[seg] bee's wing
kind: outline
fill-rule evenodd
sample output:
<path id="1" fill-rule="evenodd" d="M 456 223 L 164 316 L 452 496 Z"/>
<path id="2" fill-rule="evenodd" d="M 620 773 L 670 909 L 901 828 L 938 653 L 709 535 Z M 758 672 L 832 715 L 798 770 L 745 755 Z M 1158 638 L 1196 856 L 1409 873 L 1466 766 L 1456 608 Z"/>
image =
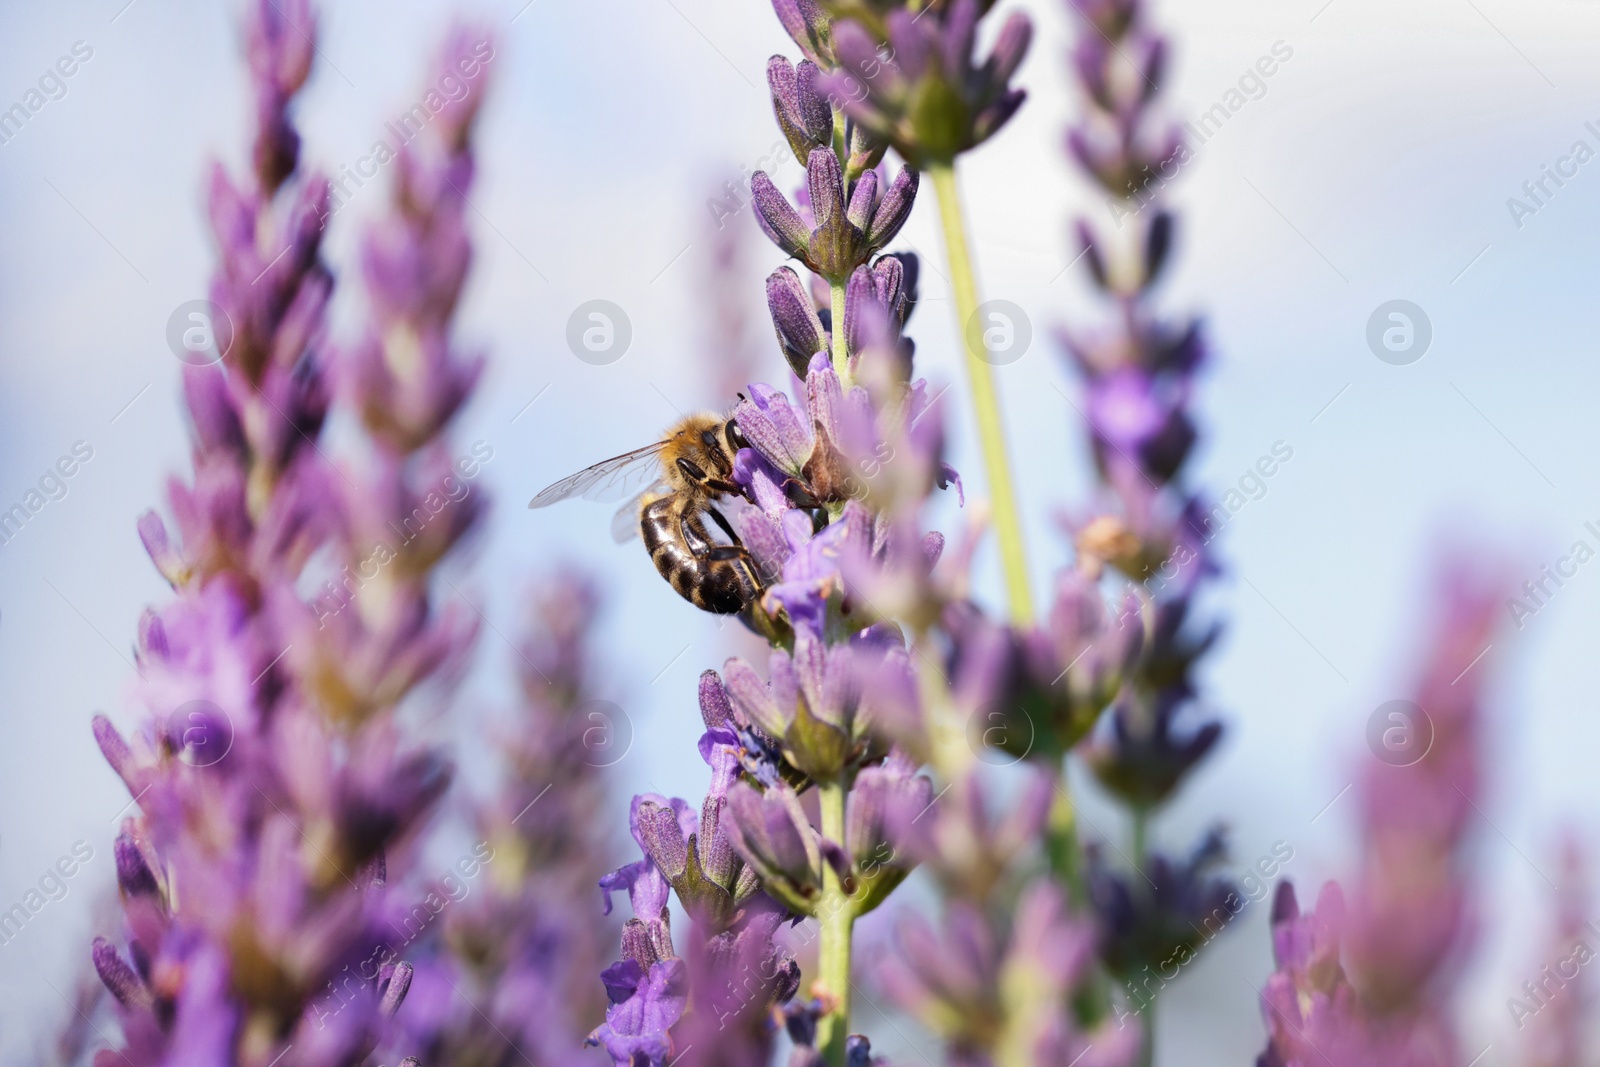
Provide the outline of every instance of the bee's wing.
<path id="1" fill-rule="evenodd" d="M 541 508 L 574 497 L 603 502 L 621 500 L 634 494 L 660 477 L 658 458 L 665 441 L 654 444 L 602 461 L 557 482 L 542 491 L 530 501 L 529 508 Z"/>
<path id="2" fill-rule="evenodd" d="M 614 540 L 621 545 L 640 535 L 640 502 L 646 495 L 663 492 L 669 488 L 665 482 L 660 480 L 642 490 L 627 501 L 614 513 L 611 524 L 611 533 Z"/>

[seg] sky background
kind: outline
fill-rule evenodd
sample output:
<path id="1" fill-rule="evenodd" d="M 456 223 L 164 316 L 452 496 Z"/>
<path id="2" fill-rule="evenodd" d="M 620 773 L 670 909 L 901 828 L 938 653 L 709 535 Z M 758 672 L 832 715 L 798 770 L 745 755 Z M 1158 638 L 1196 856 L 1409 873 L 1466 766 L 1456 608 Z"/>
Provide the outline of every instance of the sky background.
<path id="1" fill-rule="evenodd" d="M 1600 521 L 1597 420 L 1600 158 L 1518 224 L 1506 202 L 1581 139 L 1600 150 L 1599 4 L 1591 0 L 1227 0 L 1153 8 L 1176 42 L 1167 106 L 1178 120 L 1198 117 L 1280 41 L 1293 55 L 1197 154 L 1170 192 L 1181 217 L 1179 255 L 1161 307 L 1206 317 L 1214 359 L 1199 391 L 1196 482 L 1220 494 L 1279 441 L 1294 454 L 1216 542 L 1229 569 L 1210 605 L 1228 629 L 1205 674 L 1207 701 L 1230 726 L 1224 745 L 1155 827 L 1156 841 L 1183 847 L 1215 820 L 1228 824 L 1241 867 L 1285 841 L 1295 852 L 1285 871 L 1307 894 L 1351 859 L 1350 783 L 1372 710 L 1405 692 L 1428 618 L 1431 573 L 1453 544 L 1529 578 Z M 246 108 L 232 5 L 196 0 L 0 5 L 0 109 L 17 100 L 81 40 L 94 54 L 0 154 L 0 511 L 81 440 L 94 456 L 0 554 L 0 909 L 11 906 L 78 840 L 95 850 L 68 892 L 0 950 L 0 1063 L 18 1063 L 54 1029 L 86 958 L 92 912 L 113 884 L 110 844 L 127 795 L 91 744 L 90 714 L 135 722 L 125 691 L 138 612 L 170 595 L 141 550 L 133 523 L 189 460 L 166 321 L 177 305 L 204 294 L 213 254 L 198 200 L 208 158 L 239 166 Z M 480 481 L 497 506 L 475 553 L 448 576 L 489 617 L 453 739 L 470 783 L 487 759 L 474 724 L 507 697 L 521 593 L 542 570 L 578 563 L 605 577 L 607 696 L 626 709 L 635 740 L 616 770 L 618 829 L 631 791 L 701 796 L 695 676 L 730 653 L 733 637 L 671 595 L 639 550 L 610 544 L 608 508 L 577 504 L 530 514 L 522 505 L 539 488 L 587 463 L 646 443 L 681 410 L 720 405 L 711 323 L 709 199 L 723 180 L 770 160 L 778 141 L 762 74 L 771 52 L 795 53 L 763 0 L 507 0 L 471 8 L 497 40 L 472 223 L 480 254 L 460 320 L 460 338 L 492 355 L 491 369 L 455 435 L 495 449 Z M 1591 562 L 1488 655 L 1493 763 L 1474 855 L 1485 875 L 1482 946 L 1468 980 L 1467 1041 L 1485 1066 L 1516 1062 L 1506 999 L 1539 970 L 1558 830 L 1571 822 L 1597 847 L 1600 562 Z M 1036 16 L 1035 48 L 1018 76 L 1032 96 L 1016 121 L 960 167 L 984 297 L 1014 301 L 1032 320 L 1033 347 L 998 373 L 1039 590 L 1068 555 L 1054 518 L 1088 490 L 1075 384 L 1050 340 L 1056 326 L 1096 321 L 1081 266 L 1070 269 L 1069 219 L 1111 216 L 1064 164 L 1060 131 L 1077 110 L 1062 64 L 1069 30 L 1059 4 L 1001 2 Z M 299 109 L 308 163 L 334 171 L 366 154 L 385 124 L 416 101 L 451 9 L 442 3 L 337 1 L 323 5 L 322 59 Z M 1172 987 L 1160 1010 L 1161 1064 L 1206 1067 L 1249 1063 L 1263 1042 L 1255 989 L 1271 966 L 1264 907 L 1254 908 Z M 895 246 L 924 253 L 923 299 L 909 327 L 928 379 L 961 384 L 930 188 Z M 597 298 L 624 308 L 634 335 L 623 359 L 600 368 L 575 359 L 563 340 L 572 309 Z M 1372 310 L 1394 298 L 1420 305 L 1434 330 L 1426 356 L 1405 367 L 1380 362 L 1364 341 Z M 743 212 L 745 295 L 764 376 L 782 373 L 762 320 L 760 279 L 781 261 Z M 362 225 L 385 201 L 385 174 L 337 214 L 328 255 L 345 275 Z M 934 1060 L 932 1043 L 861 1013 L 861 1023 L 896 1064 Z M 954 463 L 983 491 L 966 408 L 953 405 Z M 363 303 L 347 285 L 335 321 L 343 337 Z M 979 595 L 995 604 L 999 570 L 983 556 Z M 1118 835 L 1114 814 L 1089 796 L 1085 818 Z M 946 501 L 937 524 L 953 532 L 963 519 Z M 787 188 L 801 172 L 791 160 L 774 175 Z"/>

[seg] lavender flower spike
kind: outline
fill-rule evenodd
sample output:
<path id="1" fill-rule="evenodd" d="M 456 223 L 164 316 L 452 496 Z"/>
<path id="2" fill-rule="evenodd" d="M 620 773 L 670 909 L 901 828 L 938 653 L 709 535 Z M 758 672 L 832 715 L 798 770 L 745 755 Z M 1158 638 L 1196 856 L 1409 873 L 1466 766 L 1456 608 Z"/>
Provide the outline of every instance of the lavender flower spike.
<path id="1" fill-rule="evenodd" d="M 186 1062 L 267 1064 L 293 1055 L 297 1067 L 355 1067 L 384 1040 L 413 985 L 413 967 L 399 959 L 383 917 L 391 876 L 405 876 L 408 848 L 450 777 L 438 753 L 413 746 L 398 725 L 396 707 L 467 648 L 474 630 L 430 609 L 429 572 L 469 526 L 476 505 L 432 525 L 427 542 L 391 549 L 373 577 L 333 604 L 302 599 L 322 573 L 372 550 L 372 541 L 353 537 L 361 517 L 415 498 L 450 454 L 441 432 L 463 397 L 416 381 L 390 395 L 404 422 L 366 425 L 386 468 L 359 489 L 330 466 L 317 442 L 328 404 L 329 355 L 321 334 L 332 279 L 317 257 L 329 193 L 322 180 L 296 178 L 297 140 L 286 111 L 315 50 L 306 3 L 251 3 L 246 36 L 258 106 L 254 180 L 241 190 L 217 169 L 209 201 L 222 257 L 212 291 L 239 329 L 223 364 L 185 368 L 184 389 L 194 428 L 194 483 L 173 482 L 172 505 L 180 536 L 172 539 L 159 519 L 141 519 L 139 533 L 177 598 L 140 621 L 137 694 L 150 716 L 127 741 L 105 720 L 95 721 L 95 738 L 139 806 L 115 846 L 128 952 L 102 940 L 92 950 L 96 970 L 117 999 L 125 1046 L 113 1058 L 140 1067 Z M 426 278 L 388 291 L 391 322 L 405 321 L 433 347 L 410 367 L 445 371 L 462 392 L 474 375 L 452 376 L 441 354 L 466 248 L 419 194 L 398 251 L 441 269 Z M 437 119 L 457 164 L 464 164 L 466 114 Z M 413 183 L 433 172 L 420 163 L 409 175 Z"/>

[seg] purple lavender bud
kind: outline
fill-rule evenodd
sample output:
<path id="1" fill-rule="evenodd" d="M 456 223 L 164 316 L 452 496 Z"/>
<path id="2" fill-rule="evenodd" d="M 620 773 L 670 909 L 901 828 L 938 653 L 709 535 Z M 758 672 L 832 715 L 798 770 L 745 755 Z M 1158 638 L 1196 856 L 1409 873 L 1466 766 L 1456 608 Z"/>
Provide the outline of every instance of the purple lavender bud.
<path id="1" fill-rule="evenodd" d="M 730 659 L 723 669 L 728 692 L 737 711 L 778 743 L 788 764 L 817 780 L 832 780 L 848 766 L 872 761 L 884 751 L 871 735 L 872 708 L 862 699 L 867 682 L 885 653 L 871 645 L 871 636 L 860 635 L 847 645 L 828 646 L 801 620 L 807 613 L 791 606 L 791 618 L 797 619 L 793 654 L 776 648 L 770 659 L 771 683 L 763 683 L 752 667 L 741 659 Z M 797 605 L 803 586 L 813 595 L 822 590 L 815 587 L 837 579 L 836 567 L 827 565 L 832 578 L 799 574 L 799 567 L 815 567 L 818 561 L 792 562 L 785 569 L 785 580 L 775 591 L 790 605 Z M 836 527 L 850 525 L 841 520 L 808 544 L 824 542 Z"/>
<path id="2" fill-rule="evenodd" d="M 735 730 L 740 725 L 735 717 L 734 710 L 719 676 L 715 670 L 707 669 L 700 676 L 698 690 L 698 700 L 703 722 L 708 731 L 722 729 Z"/>
<path id="3" fill-rule="evenodd" d="M 108 718 L 102 714 L 96 714 L 92 719 L 91 725 L 94 738 L 103 755 L 107 761 L 132 792 L 137 794 L 143 787 L 142 776 L 135 765 L 132 751 L 127 743 Z"/>
<path id="4" fill-rule="evenodd" d="M 260 0 L 247 8 L 246 47 L 256 95 L 257 135 L 252 155 L 258 179 L 265 190 L 275 190 L 296 169 L 300 140 L 287 117 L 287 102 L 304 84 L 312 62 L 315 28 L 308 0 L 290 0 L 284 7 L 271 0 Z"/>
<path id="5" fill-rule="evenodd" d="M 1189 773 L 1201 762 L 1221 738 L 1223 728 L 1220 722 L 1206 721 L 1193 726 L 1179 725 L 1183 697 L 1174 692 L 1160 694 L 1151 715 L 1125 697 L 1113 705 L 1109 718 L 1110 729 L 1085 742 L 1084 758 L 1104 786 L 1131 804 L 1153 807 L 1167 801 Z"/>
<path id="6" fill-rule="evenodd" d="M 860 771 L 849 796 L 845 842 L 856 882 L 861 886 L 856 905 L 859 915 L 872 910 L 909 874 L 915 863 L 891 829 L 894 820 L 891 811 L 911 820 L 926 812 L 934 796 L 931 779 L 916 774 L 916 764 L 902 751 L 892 749 L 884 763 Z"/>
<path id="7" fill-rule="evenodd" d="M 765 234 L 787 255 L 802 259 L 806 257 L 810 234 L 800 216 L 771 181 L 764 171 L 756 171 L 751 178 L 752 194 L 757 220 Z"/>
<path id="8" fill-rule="evenodd" d="M 624 973 L 629 963 L 633 965 L 633 974 L 640 976 L 654 963 L 671 956 L 670 940 L 664 946 L 656 931 L 664 928 L 666 920 L 654 923 L 648 923 L 637 918 L 630 918 L 624 925 L 621 942 L 624 961 L 602 972 L 602 980 L 607 983 L 609 996 L 614 1004 L 627 996 L 618 997 L 612 987 L 613 978 L 621 968 Z M 625 995 L 633 994 L 631 986 Z"/>
<path id="9" fill-rule="evenodd" d="M 776 118 L 797 160 L 805 161 L 813 149 L 831 144 L 833 122 L 831 110 L 826 100 L 817 90 L 818 67 L 809 60 L 802 60 L 797 69 L 783 56 L 772 56 L 768 63 L 767 74 Z"/>
<path id="10" fill-rule="evenodd" d="M 903 9 L 890 12 L 887 21 L 887 33 L 899 74 L 912 83 L 919 81 L 929 70 L 937 43 L 937 29 L 932 25 L 923 25 L 917 14 Z M 870 37 L 852 25 L 854 32 L 848 32 L 850 64 L 859 68 L 864 57 L 863 46 L 872 44 Z M 872 55 L 878 54 L 874 47 Z"/>
<path id="11" fill-rule="evenodd" d="M 822 888 L 822 858 L 817 835 L 811 827 L 792 788 L 780 782 L 762 792 L 741 781 L 729 793 L 729 828 L 734 850 L 759 874 L 764 890 L 798 914 L 809 914 Z"/>
<path id="12" fill-rule="evenodd" d="M 774 9 L 785 30 L 811 61 L 823 66 L 830 66 L 829 29 L 829 19 L 815 0 L 773 0 Z"/>
<path id="13" fill-rule="evenodd" d="M 1013 12 L 1003 25 L 988 60 L 989 76 L 1001 83 L 1009 82 L 1024 58 L 1031 43 L 1033 29 L 1031 20 L 1019 12 Z"/>
<path id="14" fill-rule="evenodd" d="M 1172 245 L 1174 224 L 1173 217 L 1169 211 L 1161 210 L 1155 215 L 1150 224 L 1145 244 L 1143 285 L 1147 287 L 1155 284 L 1167 262 Z"/>
<path id="15" fill-rule="evenodd" d="M 969 58 L 973 46 L 977 22 L 980 14 L 977 0 L 955 0 L 946 7 L 940 40 L 936 44 L 942 70 L 952 72 L 959 71 Z M 1012 20 L 1027 18 L 1019 12 L 1013 14 Z"/>
<path id="16" fill-rule="evenodd" d="M 882 248 L 897 235 L 910 215 L 919 184 L 920 177 L 917 171 L 907 167 L 902 169 L 872 213 L 870 226 L 861 225 L 867 232 L 867 243 L 874 249 Z"/>
<path id="17" fill-rule="evenodd" d="M 829 337 L 803 283 L 791 268 L 781 267 L 767 278 L 766 288 L 769 311 L 785 358 L 796 377 L 803 379 L 813 356 L 828 349 Z"/>
<path id="18" fill-rule="evenodd" d="M 399 1009 L 406 996 L 412 981 L 414 970 L 411 964 L 404 962 L 399 962 L 383 984 L 378 1010 L 383 1018 L 392 1018 Z"/>
<path id="19" fill-rule="evenodd" d="M 1103 291 L 1111 291 L 1111 285 L 1104 257 L 1092 230 L 1085 220 L 1079 220 L 1076 226 L 1076 233 L 1081 252 L 1085 259 L 1086 267 L 1098 287 Z"/>
<path id="20" fill-rule="evenodd" d="M 238 409 L 230 397 L 227 376 L 215 367 L 186 366 L 183 371 L 183 389 L 191 425 L 203 451 L 237 454 L 242 457 L 246 454 L 246 443 Z"/>
<path id="21" fill-rule="evenodd" d="M 170 543 L 165 525 L 157 513 L 151 509 L 139 518 L 137 527 L 140 538 L 159 573 L 176 589 L 187 581 L 188 571 L 184 565 L 181 553 Z"/>
<path id="22" fill-rule="evenodd" d="M 1154 972 L 1173 959 L 1188 961 L 1230 921 L 1236 912 L 1227 903 L 1239 897 L 1232 882 L 1211 872 L 1225 860 L 1226 850 L 1221 832 L 1213 829 L 1182 862 L 1158 855 L 1141 859 L 1141 873 L 1116 871 L 1107 863 L 1102 849 L 1092 844 L 1088 850 L 1088 891 L 1101 933 L 1100 956 L 1110 972 L 1124 982 L 1131 982 L 1144 968 Z"/>
<path id="23" fill-rule="evenodd" d="M 910 212 L 917 185 L 915 172 L 904 169 L 886 197 L 880 196 L 881 180 L 876 170 L 867 170 L 850 180 L 830 147 L 817 147 L 807 156 L 807 195 L 814 225 L 808 232 L 806 220 L 785 200 L 762 171 L 752 176 L 752 188 L 759 221 L 765 233 L 786 253 L 802 260 L 815 274 L 832 283 L 843 282 L 897 233 Z"/>
<path id="24" fill-rule="evenodd" d="M 125 898 L 139 896 L 160 898 L 160 890 L 156 879 L 137 844 L 130 835 L 124 833 L 119 835 L 114 844 L 114 852 L 119 890 Z"/>
<path id="25" fill-rule="evenodd" d="M 854 229 L 866 231 L 872 223 L 873 211 L 878 192 L 878 177 L 876 171 L 869 171 L 861 176 L 854 188 L 846 212 L 846 217 Z"/>
<path id="26" fill-rule="evenodd" d="M 105 986 L 123 1006 L 136 1010 L 148 1010 L 155 1004 L 152 992 L 118 953 L 113 945 L 103 937 L 96 937 L 92 945 L 91 956 L 96 970 Z"/>
<path id="27" fill-rule="evenodd" d="M 662 807 L 649 799 L 637 804 L 632 817 L 648 855 L 670 882 L 682 878 L 688 866 L 688 853 L 685 833 L 694 833 L 680 826 L 680 813 L 671 807 Z"/>

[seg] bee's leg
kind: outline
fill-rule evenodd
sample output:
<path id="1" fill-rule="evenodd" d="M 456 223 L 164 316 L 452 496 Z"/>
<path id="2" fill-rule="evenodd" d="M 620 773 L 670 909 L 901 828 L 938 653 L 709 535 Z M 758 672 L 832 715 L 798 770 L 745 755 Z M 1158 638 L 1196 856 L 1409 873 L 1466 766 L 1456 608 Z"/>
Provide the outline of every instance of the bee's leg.
<path id="1" fill-rule="evenodd" d="M 738 595 L 743 602 L 747 603 L 758 598 L 768 585 L 763 580 L 754 560 L 742 546 L 727 545 L 714 547 L 706 558 L 712 561 L 727 561 L 733 565 L 729 568 L 738 590 Z"/>
<path id="2" fill-rule="evenodd" d="M 726 534 L 733 545 L 742 545 L 742 542 L 726 517 L 717 509 L 713 507 L 707 507 L 706 512 L 717 526 Z"/>
<path id="3" fill-rule="evenodd" d="M 702 560 L 708 558 L 708 553 L 715 547 L 697 513 L 683 513 L 678 520 L 681 539 L 695 557 Z"/>

